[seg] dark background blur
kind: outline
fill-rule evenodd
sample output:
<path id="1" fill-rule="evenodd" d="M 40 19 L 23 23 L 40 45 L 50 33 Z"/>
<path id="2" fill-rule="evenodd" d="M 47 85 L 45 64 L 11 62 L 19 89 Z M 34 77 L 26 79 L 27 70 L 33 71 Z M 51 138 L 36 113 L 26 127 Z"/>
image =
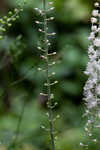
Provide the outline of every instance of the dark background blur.
<path id="1" fill-rule="evenodd" d="M 45 97 L 40 96 L 39 93 L 43 91 L 43 84 L 45 80 L 45 76 L 41 73 L 37 71 L 37 68 L 43 66 L 42 60 L 40 59 L 39 52 L 37 49 L 37 44 L 39 44 L 40 36 L 37 25 L 35 23 L 36 20 L 39 20 L 39 16 L 34 10 L 35 6 L 41 8 L 41 0 L 27 0 L 27 4 L 25 5 L 24 10 L 20 15 L 20 18 L 8 29 L 7 34 L 4 39 L 0 41 L 0 146 L 0 150 L 5 150 L 8 145 L 13 141 L 20 116 L 22 115 L 22 119 L 21 123 L 17 149 L 24 150 L 50 150 L 49 138 L 48 134 L 39 127 L 42 125 L 47 125 L 47 118 L 45 114 L 47 112 L 46 105 Z M 78 145 L 82 141 L 87 141 L 83 136 L 83 128 L 85 121 L 82 117 L 84 111 L 84 107 L 82 99 L 83 97 L 83 89 L 85 82 L 87 79 L 83 72 L 84 72 L 88 59 L 87 53 L 88 47 L 88 38 L 91 26 L 90 23 L 91 11 L 93 7 L 93 0 L 54 0 L 55 10 L 52 14 L 56 18 L 50 25 L 50 30 L 57 32 L 56 38 L 49 39 L 53 42 L 52 43 L 51 49 L 57 52 L 57 56 L 53 59 L 55 59 L 56 63 L 52 70 L 56 72 L 55 80 L 58 80 L 59 82 L 52 90 L 55 95 L 55 100 L 59 103 L 54 110 L 55 114 L 59 114 L 61 118 L 56 121 L 55 126 L 58 132 L 56 135 L 58 138 L 56 142 L 57 150 L 79 150 L 83 149 Z M 1 16 L 16 7 L 17 7 L 15 0 L 0 0 L 0 8 Z M 91 150 L 96 150 L 99 148 L 98 145 L 90 145 Z"/>

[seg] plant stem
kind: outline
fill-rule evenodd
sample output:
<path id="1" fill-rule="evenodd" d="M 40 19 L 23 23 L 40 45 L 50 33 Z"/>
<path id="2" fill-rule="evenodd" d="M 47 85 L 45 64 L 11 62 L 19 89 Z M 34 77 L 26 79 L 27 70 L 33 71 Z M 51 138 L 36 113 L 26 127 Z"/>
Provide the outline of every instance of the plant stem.
<path id="1" fill-rule="evenodd" d="M 24 101 L 20 115 L 18 119 L 18 122 L 17 127 L 15 133 L 15 137 L 11 144 L 9 145 L 7 150 L 11 150 L 13 146 L 14 147 L 18 145 L 17 144 L 18 137 L 20 133 L 20 128 L 23 117 L 25 106 L 25 101 Z"/>
<path id="2" fill-rule="evenodd" d="M 46 60 L 46 76 L 47 80 L 46 78 L 47 82 L 47 91 L 48 97 L 47 98 L 48 102 L 48 106 L 49 120 L 50 132 L 51 146 L 51 150 L 55 150 L 54 134 L 53 119 L 52 103 L 51 96 L 50 80 L 49 75 L 49 64 L 48 49 L 48 41 L 47 43 L 48 38 L 47 31 L 48 30 L 47 27 L 48 29 L 47 21 L 46 6 L 46 0 L 43 0 L 43 4 L 44 18 L 44 34 L 45 32 L 44 37 L 44 50 L 47 52 L 45 54 L 47 59 Z"/>

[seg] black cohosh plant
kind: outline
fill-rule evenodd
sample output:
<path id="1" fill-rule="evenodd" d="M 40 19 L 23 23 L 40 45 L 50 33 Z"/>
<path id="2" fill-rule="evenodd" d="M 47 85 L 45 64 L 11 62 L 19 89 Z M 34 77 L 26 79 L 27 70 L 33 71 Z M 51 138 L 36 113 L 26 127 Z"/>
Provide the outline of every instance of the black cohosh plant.
<path id="1" fill-rule="evenodd" d="M 90 42 L 88 49 L 88 53 L 89 61 L 86 69 L 85 74 L 88 75 L 88 79 L 85 85 L 84 89 L 84 93 L 85 111 L 84 116 L 88 117 L 87 118 L 87 121 L 85 127 L 85 135 L 88 139 L 88 143 L 81 143 L 79 144 L 87 149 L 88 149 L 89 144 L 93 142 L 98 144 L 99 140 L 94 132 L 100 128 L 100 4 L 97 2 L 94 4 L 95 8 L 92 12 L 91 22 L 92 26 L 91 27 L 91 31 L 90 35 L 88 39 L 89 39 L 89 44 Z"/>
<path id="2" fill-rule="evenodd" d="M 51 44 L 49 38 L 53 36 L 55 36 L 56 33 L 54 32 L 50 33 L 48 30 L 48 23 L 53 20 L 54 20 L 54 17 L 48 17 L 48 13 L 50 13 L 53 9 L 54 11 L 54 7 L 52 6 L 53 2 L 51 1 L 49 2 L 45 0 L 43 0 L 41 1 L 43 5 L 43 9 L 35 8 L 35 10 L 39 13 L 42 18 L 42 19 L 41 23 L 40 21 L 36 21 L 36 25 L 37 24 L 39 25 L 39 29 L 38 30 L 43 36 L 42 45 L 40 45 L 36 48 L 42 52 L 40 57 L 41 57 L 43 61 L 44 59 L 44 65 L 45 63 L 43 70 L 42 68 L 38 68 L 38 71 L 43 71 L 45 73 L 46 77 L 46 83 L 44 83 L 44 85 L 46 88 L 46 93 L 40 93 L 40 95 L 46 96 L 47 100 L 48 113 L 47 113 L 49 121 L 49 129 L 45 129 L 47 128 L 43 126 L 40 126 L 44 129 L 49 131 L 51 144 L 51 150 L 55 150 L 55 143 L 54 126 L 54 120 L 55 120 L 53 116 L 53 109 L 57 103 L 54 103 L 53 101 L 54 97 L 54 93 L 53 95 L 51 91 L 51 86 L 52 86 L 58 83 L 58 81 L 56 81 L 52 82 L 52 76 L 56 75 L 55 74 L 55 72 L 51 72 L 51 68 L 54 64 L 55 66 L 55 61 L 51 61 L 51 59 L 55 54 L 56 56 L 56 52 L 54 52 L 50 53 L 49 48 L 50 50 L 50 46 Z"/>

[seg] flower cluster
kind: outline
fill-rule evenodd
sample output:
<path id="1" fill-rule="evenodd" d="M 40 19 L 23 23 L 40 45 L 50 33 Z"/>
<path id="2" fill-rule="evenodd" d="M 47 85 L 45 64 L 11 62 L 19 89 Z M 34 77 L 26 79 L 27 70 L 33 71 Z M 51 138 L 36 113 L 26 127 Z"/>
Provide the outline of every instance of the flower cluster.
<path id="1" fill-rule="evenodd" d="M 55 143 L 54 126 L 54 120 L 58 118 L 58 114 L 56 118 L 53 118 L 53 111 L 52 109 L 58 104 L 53 102 L 54 96 L 53 92 L 52 94 L 51 91 L 51 86 L 52 86 L 58 83 L 58 81 L 53 81 L 52 83 L 52 78 L 55 74 L 55 72 L 51 72 L 51 67 L 57 63 L 54 61 L 52 61 L 52 56 L 53 58 L 56 54 L 56 52 L 49 52 L 51 51 L 50 48 L 51 43 L 50 42 L 50 37 L 55 36 L 56 33 L 54 32 L 49 32 L 48 25 L 49 22 L 55 19 L 53 18 L 55 17 L 48 17 L 48 13 L 50 13 L 50 11 L 54 10 L 54 7 L 52 6 L 53 2 L 49 2 L 48 5 L 48 9 L 47 6 L 47 2 L 46 0 L 42 0 L 43 4 L 43 9 L 35 8 L 35 9 L 40 15 L 41 17 L 42 15 L 43 21 L 36 21 L 36 25 L 37 24 L 39 25 L 39 29 L 38 30 L 43 36 L 42 44 L 38 45 L 38 47 L 37 47 L 40 52 L 41 50 L 41 54 L 40 56 L 45 63 L 45 67 L 42 69 L 43 68 L 38 68 L 38 71 L 42 71 L 46 73 L 46 83 L 45 81 L 44 86 L 46 86 L 46 91 L 45 93 L 41 93 L 39 94 L 47 97 L 47 98 L 48 116 L 47 114 L 49 121 L 49 129 L 50 133 L 51 149 L 54 150 L 55 150 Z M 45 128 L 47 127 L 42 126 L 42 129 L 49 130 Z"/>
<path id="2" fill-rule="evenodd" d="M 40 17 L 41 15 L 43 19 L 43 21 L 35 21 L 36 25 L 37 23 L 39 27 L 38 31 L 43 35 L 43 40 L 42 44 L 38 45 L 37 49 L 41 52 L 40 59 L 41 57 L 43 61 L 44 59 L 44 61 L 46 65 L 45 65 L 46 67 L 42 69 L 43 68 L 38 68 L 38 71 L 42 71 L 46 73 L 47 74 L 47 78 L 48 78 L 46 83 L 44 83 L 44 86 L 47 86 L 47 88 L 59 82 L 57 81 L 55 81 L 51 83 L 50 80 L 51 77 L 55 75 L 55 72 L 51 72 L 50 69 L 52 66 L 56 64 L 56 62 L 51 60 L 52 57 L 56 55 L 56 52 L 49 52 L 50 44 L 51 46 L 50 37 L 57 35 L 56 34 L 55 32 L 49 32 L 48 29 L 49 31 L 48 27 L 48 23 L 53 20 L 54 20 L 54 17 L 50 16 L 52 17 L 46 17 L 49 15 L 47 15 L 50 11 L 54 10 L 54 6 L 53 8 L 52 4 L 53 6 L 53 2 L 48 2 L 48 7 L 47 9 L 46 4 L 47 2 L 45 0 L 41 0 L 43 1 L 43 9 L 35 8 L 35 11 L 39 13 Z M 43 93 L 40 95 L 44 95 L 48 96 L 48 94 Z"/>
<path id="3" fill-rule="evenodd" d="M 88 37 L 90 44 L 89 43 L 88 53 L 89 61 L 86 69 L 85 74 L 88 75 L 88 79 L 85 85 L 84 90 L 84 99 L 86 107 L 84 117 L 85 115 L 88 119 L 86 124 L 85 127 L 86 134 L 85 135 L 90 139 L 88 143 L 88 144 L 86 144 L 80 143 L 81 146 L 89 147 L 88 146 L 91 141 L 92 143 L 92 141 L 96 143 L 98 141 L 93 132 L 96 128 L 100 127 L 100 123 L 99 121 L 99 125 L 97 120 L 100 120 L 100 112 L 99 108 L 100 100 L 100 21 L 99 23 L 100 18 L 100 14 L 99 10 L 100 6 L 98 2 L 96 2 L 95 5 L 95 10 L 93 10 L 91 20 L 91 24 L 92 24 L 91 28 L 91 32 L 89 38 Z"/>
<path id="4" fill-rule="evenodd" d="M 7 29 L 7 27 L 11 27 L 12 26 L 12 22 L 17 21 L 15 20 L 19 18 L 19 13 L 23 11 L 23 6 L 26 2 L 26 0 L 25 0 L 22 2 L 18 3 L 18 8 L 16 8 L 12 11 L 10 11 L 7 13 L 9 14 L 0 18 L 0 40 L 4 39 L 3 38 L 3 36 Z"/>

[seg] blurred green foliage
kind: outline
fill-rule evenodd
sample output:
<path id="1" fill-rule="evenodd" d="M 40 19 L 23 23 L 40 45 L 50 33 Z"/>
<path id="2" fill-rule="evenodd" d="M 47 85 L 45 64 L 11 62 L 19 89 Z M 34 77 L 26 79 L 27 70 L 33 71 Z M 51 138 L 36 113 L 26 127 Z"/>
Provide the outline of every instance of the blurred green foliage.
<path id="1" fill-rule="evenodd" d="M 39 17 L 34 10 L 35 7 L 41 7 L 41 0 L 34 1 L 32 0 L 28 0 L 26 5 L 24 7 L 24 11 L 21 13 L 19 18 L 12 26 L 7 32 L 7 34 L 4 39 L 0 41 L 0 108 L 0 146 L 1 144 L 0 150 L 5 150 L 7 146 L 11 144 L 15 137 L 15 134 L 18 122 L 23 106 L 25 106 L 20 128 L 20 132 L 19 137 L 17 143 L 17 149 L 22 150 L 49 150 L 50 145 L 48 141 L 49 137 L 47 132 L 43 131 L 40 127 L 42 125 L 48 126 L 47 118 L 45 114 L 47 112 L 46 105 L 46 99 L 38 94 L 43 90 L 43 84 L 45 80 L 45 76 L 41 73 L 37 71 L 37 68 L 43 66 L 42 61 L 40 58 L 40 55 L 37 49 L 37 45 L 41 37 L 37 31 L 37 27 L 34 22 L 39 19 Z M 59 84 L 52 89 L 55 95 L 55 99 L 58 103 L 58 106 L 54 109 L 55 115 L 58 114 L 61 116 L 59 120 L 56 121 L 55 125 L 58 132 L 56 136 L 58 136 L 58 139 L 56 143 L 57 149 L 66 150 L 83 150 L 78 144 L 82 141 L 88 141 L 83 136 L 83 130 L 84 122 L 81 116 L 84 112 L 82 104 L 83 92 L 83 88 L 84 84 L 87 79 L 83 72 L 84 72 L 88 59 L 87 55 L 89 30 L 90 24 L 89 19 L 91 15 L 90 13 L 93 5 L 93 0 L 55 0 L 54 4 L 55 6 L 55 11 L 53 14 L 56 18 L 54 22 L 50 26 L 50 30 L 56 32 L 57 34 L 56 38 L 50 39 L 52 42 L 51 51 L 57 51 L 57 56 L 53 59 L 56 61 L 56 65 L 51 69 L 56 72 L 55 79 L 59 81 Z M 16 7 L 16 2 L 13 0 L 8 0 L 6 11 L 4 14 L 9 10 Z M 98 150 L 99 145 L 90 145 L 90 150 Z"/>

